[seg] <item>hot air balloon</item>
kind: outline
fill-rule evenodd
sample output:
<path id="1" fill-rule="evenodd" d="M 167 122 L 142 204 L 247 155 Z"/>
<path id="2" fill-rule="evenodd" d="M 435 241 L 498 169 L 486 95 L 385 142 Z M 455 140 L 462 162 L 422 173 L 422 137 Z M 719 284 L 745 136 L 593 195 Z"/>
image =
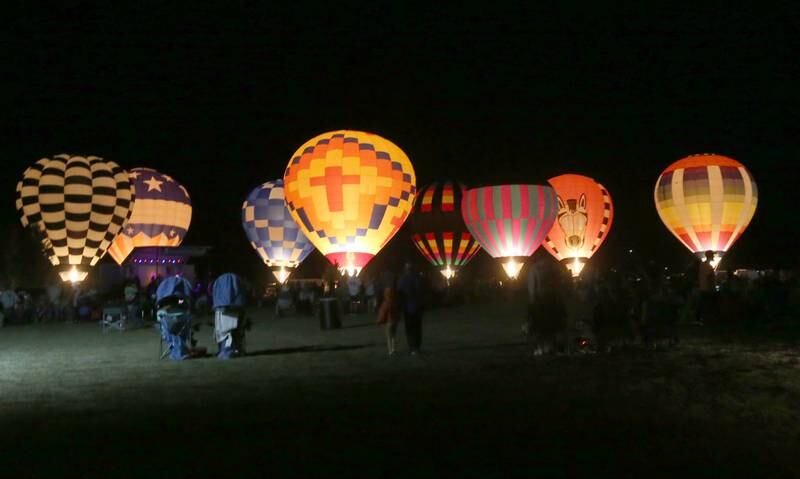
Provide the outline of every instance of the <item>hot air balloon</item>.
<path id="1" fill-rule="evenodd" d="M 606 238 L 613 220 L 613 205 L 608 191 L 593 179 L 585 176 L 574 174 L 565 174 L 547 180 L 555 190 L 557 197 L 557 221 L 542 245 L 554 257 L 565 264 L 573 277 L 578 277 L 586 262 L 597 250 Z"/>
<path id="2" fill-rule="evenodd" d="M 758 199 L 757 186 L 750 172 L 739 161 L 720 155 L 712 154 L 691 155 L 670 165 L 658 178 L 654 192 L 656 208 L 661 219 L 670 231 L 691 251 L 704 261 L 706 251 L 714 252 L 712 265 L 715 269 L 723 255 L 742 234 L 754 215 Z"/>
<path id="3" fill-rule="evenodd" d="M 466 189 L 464 185 L 454 180 L 444 180 L 432 183 L 420 189 L 411 215 L 408 221 L 412 234 L 412 241 L 422 255 L 448 279 L 452 278 L 461 267 L 467 264 L 479 250 L 480 246 L 467 229 L 461 213 L 461 201 Z"/>
<path id="4" fill-rule="evenodd" d="M 555 191 L 551 187 L 536 185 L 502 185 L 469 189 L 462 200 L 462 212 L 467 228 L 492 258 L 506 258 L 503 267 L 510 279 L 516 278 L 521 270 L 526 257 L 531 256 L 542 242 L 553 226 L 557 212 Z"/>
<path id="5" fill-rule="evenodd" d="M 332 263 L 337 264 L 344 273 L 356 276 L 361 270 L 400 229 L 410 212 L 416 192 L 416 181 L 414 169 L 407 155 L 395 144 L 375 134 L 348 130 L 338 130 L 318 135 L 301 146 L 292 157 L 286 169 L 284 179 L 286 204 L 292 216 L 312 243 Z"/>
<path id="6" fill-rule="evenodd" d="M 172 178 L 153 169 L 140 167 L 131 169 L 129 175 L 136 194 L 136 202 L 130 218 L 123 229 L 108 249 L 109 254 L 120 266 L 135 247 L 176 247 L 180 245 L 187 233 L 191 222 L 192 212 L 191 200 L 186 189 Z"/>
<path id="7" fill-rule="evenodd" d="M 63 154 L 39 160 L 25 171 L 22 179 L 17 185 L 17 208 L 20 213 L 23 226 L 30 227 L 41 234 L 43 249 L 51 263 L 56 266 L 62 280 L 75 282 L 82 281 L 88 274 L 88 270 L 100 260 L 129 217 L 134 205 L 134 191 L 127 172 L 115 163 L 94 156 L 82 157 Z"/>
<path id="8" fill-rule="evenodd" d="M 284 283 L 295 268 L 313 251 L 314 247 L 291 216 L 285 205 L 283 180 L 269 181 L 256 188 L 249 194 L 242 207 L 242 222 L 245 233 L 250 243 L 274 274 L 280 283 Z"/>

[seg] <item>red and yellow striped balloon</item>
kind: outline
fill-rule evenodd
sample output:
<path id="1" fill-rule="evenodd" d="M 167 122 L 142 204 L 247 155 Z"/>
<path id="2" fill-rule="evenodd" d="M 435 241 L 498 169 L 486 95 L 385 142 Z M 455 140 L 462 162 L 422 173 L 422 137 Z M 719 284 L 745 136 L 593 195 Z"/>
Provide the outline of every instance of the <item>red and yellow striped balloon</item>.
<path id="1" fill-rule="evenodd" d="M 703 258 L 706 251 L 714 251 L 715 257 L 713 263 L 714 267 L 745 230 L 754 215 L 758 200 L 758 190 L 753 177 L 743 164 L 731 158 L 715 154 L 691 155 L 672 164 L 661 174 L 656 183 L 654 193 L 655 205 L 660 217 L 669 230 L 691 251 Z"/>

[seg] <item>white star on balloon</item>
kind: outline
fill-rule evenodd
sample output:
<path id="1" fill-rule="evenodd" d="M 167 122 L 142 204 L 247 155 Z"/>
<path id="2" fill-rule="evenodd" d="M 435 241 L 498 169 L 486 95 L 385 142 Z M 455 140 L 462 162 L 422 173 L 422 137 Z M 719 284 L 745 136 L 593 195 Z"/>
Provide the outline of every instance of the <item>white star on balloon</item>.
<path id="1" fill-rule="evenodd" d="M 140 174 L 138 171 L 136 172 L 131 172 L 129 173 L 129 177 L 133 179 L 137 179 Z"/>
<path id="2" fill-rule="evenodd" d="M 153 177 L 149 180 L 143 182 L 148 185 L 148 192 L 153 190 L 158 191 L 162 191 L 160 186 L 164 183 L 162 181 L 158 181 Z"/>

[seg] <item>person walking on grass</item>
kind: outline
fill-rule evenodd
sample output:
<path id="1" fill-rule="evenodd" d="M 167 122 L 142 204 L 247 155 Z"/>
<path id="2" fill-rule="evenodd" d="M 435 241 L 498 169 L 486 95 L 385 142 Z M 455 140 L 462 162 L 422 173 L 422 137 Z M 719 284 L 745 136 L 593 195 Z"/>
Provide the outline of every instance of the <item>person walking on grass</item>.
<path id="1" fill-rule="evenodd" d="M 418 355 L 420 351 L 422 339 L 422 318 L 424 311 L 424 304 L 425 286 L 422 280 L 414 269 L 412 264 L 407 263 L 404 269 L 404 273 L 399 280 L 397 290 L 399 297 L 410 355 L 414 356 Z"/>

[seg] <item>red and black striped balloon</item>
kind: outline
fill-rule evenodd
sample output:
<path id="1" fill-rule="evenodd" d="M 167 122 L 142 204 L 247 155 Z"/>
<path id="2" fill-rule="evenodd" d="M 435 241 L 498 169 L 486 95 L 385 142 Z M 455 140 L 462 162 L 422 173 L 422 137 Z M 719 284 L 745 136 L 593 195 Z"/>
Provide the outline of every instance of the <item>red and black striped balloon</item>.
<path id="1" fill-rule="evenodd" d="M 450 277 L 470 261 L 481 248 L 467 229 L 462 217 L 461 208 L 462 197 L 467 188 L 461 183 L 451 179 L 444 179 L 427 185 L 420 189 L 409 222 L 412 241 L 423 256 L 433 265 L 439 268 L 445 276 Z"/>

